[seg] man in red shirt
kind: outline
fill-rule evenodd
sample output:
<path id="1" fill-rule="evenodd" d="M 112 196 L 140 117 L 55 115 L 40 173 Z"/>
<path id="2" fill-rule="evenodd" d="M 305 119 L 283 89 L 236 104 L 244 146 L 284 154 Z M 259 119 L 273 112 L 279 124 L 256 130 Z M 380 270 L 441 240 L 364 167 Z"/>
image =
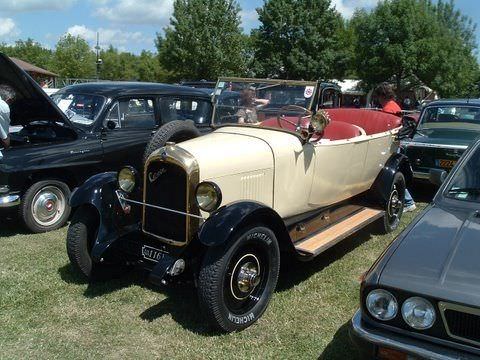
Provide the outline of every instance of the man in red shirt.
<path id="1" fill-rule="evenodd" d="M 382 111 L 393 114 L 401 116 L 401 109 L 399 105 L 395 101 L 395 94 L 393 90 L 391 85 L 387 83 L 380 84 L 375 90 L 375 94 L 379 102 L 382 107 Z"/>

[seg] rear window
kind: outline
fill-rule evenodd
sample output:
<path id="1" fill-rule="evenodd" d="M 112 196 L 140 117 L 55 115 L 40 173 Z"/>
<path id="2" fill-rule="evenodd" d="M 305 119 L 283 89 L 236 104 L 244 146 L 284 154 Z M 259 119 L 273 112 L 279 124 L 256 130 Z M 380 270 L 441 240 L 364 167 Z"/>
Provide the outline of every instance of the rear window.
<path id="1" fill-rule="evenodd" d="M 462 125 L 478 126 L 480 127 L 480 107 L 462 106 L 442 106 L 440 107 L 430 107 L 426 108 L 422 117 L 420 125 L 423 128 L 446 127 L 462 127 Z"/>

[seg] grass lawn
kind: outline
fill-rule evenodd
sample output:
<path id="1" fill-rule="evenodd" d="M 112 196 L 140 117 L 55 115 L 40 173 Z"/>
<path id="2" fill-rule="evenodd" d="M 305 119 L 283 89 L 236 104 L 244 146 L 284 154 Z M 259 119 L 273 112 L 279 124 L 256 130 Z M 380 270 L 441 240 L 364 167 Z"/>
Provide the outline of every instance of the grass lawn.
<path id="1" fill-rule="evenodd" d="M 187 285 L 166 289 L 150 287 L 142 272 L 133 272 L 121 279 L 90 285 L 82 282 L 70 268 L 65 248 L 66 228 L 50 233 L 35 235 L 27 234 L 15 221 L 0 220 L 0 358 L 58 358 L 62 359 L 81 358 L 190 358 L 194 359 L 215 358 L 228 358 L 355 359 L 355 354 L 348 337 L 348 323 L 358 306 L 359 278 L 400 231 L 385 236 L 371 235 L 371 227 L 347 239 L 309 263 L 299 263 L 291 259 L 282 259 L 282 268 L 278 286 L 268 309 L 259 322 L 243 332 L 225 335 L 213 332 L 206 324 L 199 311 L 195 290 Z M 417 214 L 418 210 L 404 216 L 401 229 Z"/>

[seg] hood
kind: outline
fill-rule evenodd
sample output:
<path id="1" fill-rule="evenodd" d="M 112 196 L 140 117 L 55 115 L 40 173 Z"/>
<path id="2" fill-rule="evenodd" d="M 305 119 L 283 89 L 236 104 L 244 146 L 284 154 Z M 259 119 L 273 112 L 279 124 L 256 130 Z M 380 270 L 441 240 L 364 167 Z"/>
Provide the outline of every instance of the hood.
<path id="1" fill-rule="evenodd" d="M 33 121 L 43 120 L 50 121 L 60 122 L 69 126 L 74 127 L 65 115 L 54 103 L 36 82 L 24 71 L 15 64 L 5 55 L 0 53 L 0 83 L 9 85 L 16 91 L 16 97 L 14 101 L 10 106 L 10 110 L 11 126 L 24 126 Z"/>
<path id="2" fill-rule="evenodd" d="M 272 149 L 266 141 L 258 137 L 239 131 L 238 132 L 232 131 L 228 132 L 227 128 L 222 128 L 209 134 L 190 140 L 181 143 L 177 145 L 192 154 L 198 162 L 200 170 L 200 176 L 202 181 L 231 175 L 249 172 L 262 169 L 273 169 L 274 163 Z M 260 132 L 263 130 L 255 129 L 251 129 Z"/>
<path id="3" fill-rule="evenodd" d="M 456 128 L 434 128 L 419 130 L 422 135 L 416 133 L 414 137 L 411 141 L 420 144 L 424 144 L 427 146 L 431 144 L 451 145 L 458 146 L 466 147 L 470 145 L 476 137 L 478 137 L 480 133 L 480 126 L 479 129 L 475 131 L 475 130 Z M 405 142 L 408 144 L 408 141 Z"/>
<path id="4" fill-rule="evenodd" d="M 471 210 L 444 208 L 434 205 L 425 212 L 421 218 L 403 239 L 384 267 L 380 277 L 380 285 L 396 288 L 445 300 L 480 307 L 480 220 Z"/>

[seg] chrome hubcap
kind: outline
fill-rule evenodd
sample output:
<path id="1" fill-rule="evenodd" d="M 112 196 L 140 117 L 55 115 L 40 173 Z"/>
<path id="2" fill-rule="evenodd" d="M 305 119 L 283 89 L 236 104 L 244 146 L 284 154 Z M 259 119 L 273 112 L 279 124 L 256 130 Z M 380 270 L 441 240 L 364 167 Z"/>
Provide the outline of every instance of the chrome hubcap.
<path id="1" fill-rule="evenodd" d="M 390 218 L 397 217 L 402 205 L 397 188 L 394 186 L 393 190 L 390 196 L 388 209 L 387 210 Z"/>
<path id="2" fill-rule="evenodd" d="M 65 210 L 66 204 L 66 200 L 62 190 L 55 186 L 48 186 L 43 188 L 38 192 L 35 195 L 32 202 L 31 209 L 34 221 L 43 226 L 49 226 L 56 223 L 62 216 Z"/>
<path id="3" fill-rule="evenodd" d="M 237 300 L 242 300 L 247 298 L 260 283 L 261 278 L 260 273 L 260 263 L 257 257 L 252 254 L 247 254 L 238 260 L 233 269 L 230 285 L 232 294 Z"/>

